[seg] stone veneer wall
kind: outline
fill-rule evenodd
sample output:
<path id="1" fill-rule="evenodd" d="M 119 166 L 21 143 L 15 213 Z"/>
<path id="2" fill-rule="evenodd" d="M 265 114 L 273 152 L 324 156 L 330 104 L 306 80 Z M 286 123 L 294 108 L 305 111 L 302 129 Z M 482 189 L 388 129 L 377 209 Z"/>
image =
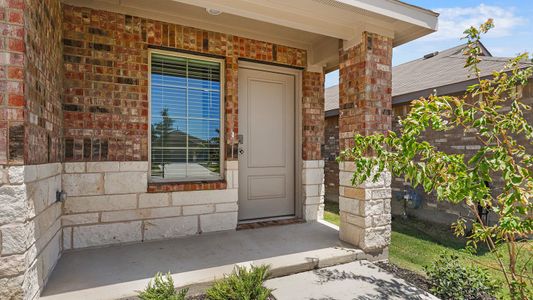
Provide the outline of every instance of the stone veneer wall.
<path id="1" fill-rule="evenodd" d="M 0 194 L 0 202 L 2 206 L 0 213 L 0 234 L 1 238 L 0 259 L 0 299 L 33 299 L 37 297 L 44 286 L 49 275 L 61 254 L 61 203 L 56 202 L 56 191 L 61 190 L 61 163 L 56 163 L 49 164 L 3 167 L 0 172 L 1 181 Z"/>
<path id="2" fill-rule="evenodd" d="M 422 186 L 416 190 L 423 199 L 420 208 L 407 210 L 408 214 L 424 220 L 448 225 L 456 221 L 458 217 L 472 218 L 472 216 L 468 209 L 460 205 L 454 205 L 447 202 L 438 202 L 434 193 L 428 194 L 424 192 Z M 424 140 L 437 147 L 437 149 L 447 153 L 464 154 L 466 159 L 470 158 L 479 150 L 481 146 L 475 137 L 459 128 L 445 132 L 437 132 L 429 130 L 421 136 Z M 400 198 L 402 197 L 405 187 L 403 178 L 399 177 L 394 177 L 392 181 L 393 196 L 392 207 L 392 212 L 395 216 L 403 214 L 403 203 Z M 409 103 L 393 105 L 393 113 L 394 117 L 393 126 L 393 130 L 398 132 L 399 128 L 398 118 L 406 116 L 408 114 L 410 107 Z M 530 80 L 528 84 L 521 88 L 522 101 L 529 105 L 533 105 L 533 80 Z M 533 124 L 533 113 L 527 111 L 524 115 L 530 124 Z M 532 149 L 533 147 L 522 138 L 516 140 L 528 149 Z M 501 182 L 496 178 L 493 184 L 494 191 L 498 193 Z M 496 222 L 495 215 L 489 215 L 489 222 Z M 464 92 L 453 95 L 458 96 L 462 96 Z M 507 107 L 503 109 L 511 109 Z"/>
<path id="3" fill-rule="evenodd" d="M 73 162 L 64 164 L 63 188 L 69 195 L 64 204 L 64 214 L 62 218 L 63 234 L 63 246 L 64 250 L 115 244 L 164 239 L 215 231 L 235 229 L 237 225 L 238 173 L 238 162 L 229 160 L 226 164 L 227 189 L 181 192 L 147 193 L 147 176 L 148 162 L 116 162 Z"/>
<path id="4" fill-rule="evenodd" d="M 392 38 L 386 37 L 371 33 L 364 32 L 361 43 L 347 49 L 340 48 L 339 85 L 339 146 L 341 151 L 353 145 L 353 133 L 367 135 L 377 132 L 386 132 L 391 129 L 391 117 L 392 101 L 391 97 L 392 57 Z M 366 252 L 379 254 L 384 253 L 390 242 L 391 227 L 390 203 L 391 194 L 390 183 L 390 175 L 381 173 L 381 179 L 375 183 L 365 183 L 358 186 L 351 186 L 351 175 L 356 172 L 354 163 L 346 162 L 339 165 L 339 181 L 340 235 L 341 240 L 348 242 L 361 248 Z"/>

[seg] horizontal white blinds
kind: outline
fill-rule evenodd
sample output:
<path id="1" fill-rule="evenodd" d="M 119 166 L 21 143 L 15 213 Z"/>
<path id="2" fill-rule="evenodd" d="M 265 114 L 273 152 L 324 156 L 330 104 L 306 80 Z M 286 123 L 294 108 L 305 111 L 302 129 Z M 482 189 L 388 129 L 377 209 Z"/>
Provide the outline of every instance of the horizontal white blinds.
<path id="1" fill-rule="evenodd" d="M 220 63 L 154 53 L 151 58 L 151 173 L 152 179 L 179 180 L 207 180 L 220 178 L 220 144 L 221 88 Z"/>

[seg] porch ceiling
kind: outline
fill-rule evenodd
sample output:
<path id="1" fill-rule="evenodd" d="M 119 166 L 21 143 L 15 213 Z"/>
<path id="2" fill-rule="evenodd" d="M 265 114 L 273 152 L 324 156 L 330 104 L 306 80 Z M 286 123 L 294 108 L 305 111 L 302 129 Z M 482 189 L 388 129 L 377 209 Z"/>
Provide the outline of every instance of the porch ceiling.
<path id="1" fill-rule="evenodd" d="M 344 40 L 346 45 L 359 43 L 362 31 L 369 31 L 394 38 L 394 47 L 433 32 L 437 29 L 437 13 L 395 0 L 220 0 L 150 0 L 62 0 L 68 4 L 82 6 L 139 16 L 215 31 L 286 45 L 308 50 L 308 64 L 327 68 L 337 64 L 339 39 Z M 207 13 L 205 9 L 216 9 L 222 12 L 220 15 L 214 16 Z"/>

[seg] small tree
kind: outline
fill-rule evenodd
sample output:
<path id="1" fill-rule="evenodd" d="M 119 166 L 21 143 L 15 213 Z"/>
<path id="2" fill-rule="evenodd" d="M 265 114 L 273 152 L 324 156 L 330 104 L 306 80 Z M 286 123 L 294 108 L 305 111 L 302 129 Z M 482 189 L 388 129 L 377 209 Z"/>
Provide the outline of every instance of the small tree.
<path id="1" fill-rule="evenodd" d="M 529 113 L 530 107 L 521 102 L 520 87 L 527 83 L 533 72 L 532 68 L 522 68 L 521 63 L 528 60 L 528 54 L 523 54 L 511 60 L 503 70 L 493 73 L 489 79 L 481 79 L 479 63 L 482 59 L 482 50 L 479 43 L 481 36 L 494 26 L 490 19 L 478 28 L 472 27 L 464 31 L 468 44 L 464 51 L 466 58 L 465 65 L 477 79 L 477 83 L 469 87 L 463 97 L 433 95 L 412 102 L 409 114 L 401 120 L 399 133 L 377 134 L 369 136 L 355 135 L 355 146 L 341 153 L 339 160 L 354 161 L 357 169 L 352 178 L 352 184 L 359 184 L 367 180 L 377 180 L 381 171 L 390 170 L 394 175 L 401 176 L 415 187 L 421 185 L 426 192 L 435 192 L 439 201 L 447 201 L 455 204 L 464 203 L 474 217 L 467 245 L 475 249 L 480 242 L 484 242 L 493 253 L 504 276 L 513 299 L 526 299 L 531 290 L 531 265 L 517 266 L 517 260 L 520 255 L 532 256 L 530 248 L 519 240 L 532 234 L 533 159 L 530 148 L 526 148 L 526 144 L 532 145 L 533 129 L 524 117 L 525 112 Z M 423 132 L 430 130 L 444 132 L 461 127 L 466 134 L 475 136 L 481 147 L 470 159 L 461 154 L 447 154 L 420 138 Z M 491 225 L 483 223 L 478 210 L 478 204 L 498 216 L 498 223 Z M 466 220 L 460 219 L 453 226 L 457 235 L 466 235 Z M 490 183 L 496 178 L 502 178 L 501 190 L 491 192 Z M 505 244 L 508 263 L 504 262 L 503 255 L 495 250 L 499 244 Z M 522 146 L 517 139 L 520 135 L 526 142 Z"/>

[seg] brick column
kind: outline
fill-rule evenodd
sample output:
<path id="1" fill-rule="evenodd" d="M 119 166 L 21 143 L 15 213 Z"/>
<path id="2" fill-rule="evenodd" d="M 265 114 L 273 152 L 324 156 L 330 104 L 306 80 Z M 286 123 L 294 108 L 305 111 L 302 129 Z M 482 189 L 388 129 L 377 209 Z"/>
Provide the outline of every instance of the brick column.
<path id="1" fill-rule="evenodd" d="M 339 143 L 341 151 L 353 145 L 353 133 L 368 135 L 378 132 L 385 132 L 391 129 L 391 111 L 392 107 L 391 88 L 391 73 L 392 39 L 375 34 L 364 32 L 361 43 L 350 48 L 340 50 L 339 123 Z M 352 174 L 356 172 L 354 163 L 346 162 L 339 165 L 339 195 L 341 223 L 340 228 L 340 239 L 359 247 L 368 253 L 377 254 L 383 253 L 390 242 L 390 200 L 391 196 L 390 183 L 390 173 L 383 174 L 377 183 L 368 182 L 358 186 L 352 186 L 351 181 Z"/>
<path id="2" fill-rule="evenodd" d="M 303 161 L 302 172 L 303 196 L 303 216 L 305 220 L 310 221 L 323 218 L 324 202 L 324 164 L 321 153 L 321 145 L 323 144 L 325 120 L 324 113 L 324 74 L 320 72 L 314 72 L 304 71 L 302 81 L 303 85 L 302 102 L 302 122 L 303 126 L 302 147 L 302 157 Z"/>

